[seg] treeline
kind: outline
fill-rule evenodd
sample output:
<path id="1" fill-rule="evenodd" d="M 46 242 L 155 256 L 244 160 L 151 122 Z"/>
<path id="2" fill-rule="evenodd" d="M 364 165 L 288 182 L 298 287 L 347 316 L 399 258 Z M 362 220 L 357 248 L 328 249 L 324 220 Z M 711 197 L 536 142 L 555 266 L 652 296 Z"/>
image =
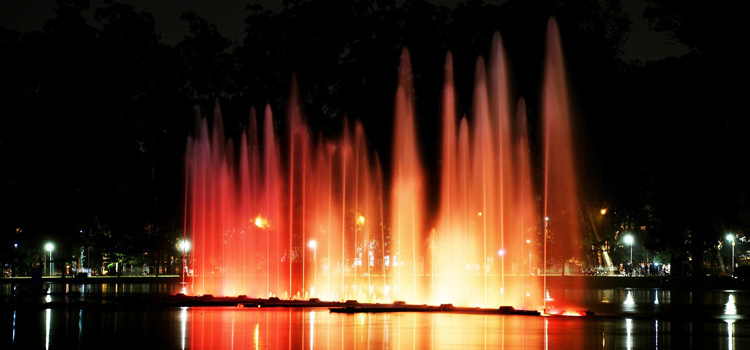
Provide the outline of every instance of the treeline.
<path id="1" fill-rule="evenodd" d="M 742 161 L 739 156 L 747 121 L 739 116 L 738 100 L 746 90 L 727 90 L 736 77 L 748 75 L 729 47 L 738 47 L 747 37 L 746 25 L 723 22 L 720 11 L 711 17 L 723 26 L 708 32 L 726 39 L 726 47 L 689 30 L 694 27 L 707 28 L 705 11 L 669 1 L 651 1 L 647 15 L 657 29 L 668 31 L 692 50 L 688 55 L 645 64 L 623 61 L 622 50 L 632 22 L 618 1 L 588 0 L 507 1 L 498 6 L 470 0 L 449 9 L 423 0 L 287 1 L 279 13 L 248 4 L 245 37 L 235 41 L 222 36 L 216 26 L 192 11 L 180 15 L 190 33 L 174 46 L 162 43 L 152 16 L 121 2 L 108 1 L 95 11 L 93 24 L 84 15 L 90 6 L 87 0 L 58 0 L 53 17 L 46 21 L 42 31 L 23 33 L 0 26 L 0 93 L 2 172 L 1 263 L 22 265 L 40 260 L 43 241 L 57 241 L 60 257 L 76 261 L 81 247 L 91 248 L 94 260 L 106 254 L 114 261 L 155 264 L 177 254 L 176 239 L 182 236 L 184 201 L 183 157 L 187 137 L 193 132 L 196 114 L 210 116 L 216 100 L 220 103 L 230 136 L 247 127 L 249 110 L 271 104 L 281 137 L 291 81 L 296 78 L 306 116 L 315 133 L 328 137 L 340 133 L 344 119 L 362 121 L 370 141 L 388 171 L 394 95 L 400 50 L 409 47 L 414 71 L 418 122 L 423 150 L 438 149 L 440 94 L 445 53 L 453 51 L 460 112 L 470 114 L 475 59 L 488 53 L 492 34 L 502 34 L 511 67 L 515 95 L 526 97 L 532 126 L 537 117 L 546 24 L 551 15 L 558 19 L 581 130 L 581 155 L 585 157 L 586 202 L 581 214 L 606 206 L 618 212 L 618 218 L 603 228 L 588 226 L 614 240 L 625 222 L 647 227 L 643 234 L 650 251 L 674 251 L 673 256 L 688 256 L 683 235 L 692 231 L 693 254 L 707 252 L 725 229 L 744 227 L 749 217 L 744 201 L 748 192 L 739 171 L 723 171 Z M 439 153 L 426 151 L 424 162 L 435 174 L 439 168 Z"/>

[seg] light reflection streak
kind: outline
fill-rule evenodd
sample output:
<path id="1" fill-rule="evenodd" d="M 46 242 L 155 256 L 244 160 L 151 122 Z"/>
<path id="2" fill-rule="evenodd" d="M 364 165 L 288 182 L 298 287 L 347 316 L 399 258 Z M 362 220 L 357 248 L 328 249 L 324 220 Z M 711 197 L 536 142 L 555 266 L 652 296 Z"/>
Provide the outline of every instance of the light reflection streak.
<path id="1" fill-rule="evenodd" d="M 654 327 L 655 333 L 655 349 L 658 350 L 658 339 L 659 341 L 658 332 L 658 328 L 659 328 L 658 324 L 658 320 L 659 319 L 655 320 L 655 329 Z"/>
<path id="2" fill-rule="evenodd" d="M 314 311 L 310 311 L 309 315 L 310 329 L 310 349 L 312 350 L 314 347 L 314 327 L 315 315 Z"/>
<path id="3" fill-rule="evenodd" d="M 186 346 L 187 318 L 187 307 L 181 307 L 180 315 L 181 337 L 181 350 L 185 350 Z"/>
<path id="4" fill-rule="evenodd" d="M 416 343 L 417 335 L 416 337 L 417 331 L 417 315 L 415 312 L 413 315 L 413 321 L 412 336 L 413 342 L 412 349 L 416 349 L 417 348 Z"/>
<path id="5" fill-rule="evenodd" d="M 467 347 L 468 345 L 469 324 L 469 323 L 468 319 L 465 319 L 464 324 L 464 347 Z M 448 324 L 449 324 L 449 322 L 445 322 Z"/>
<path id="6" fill-rule="evenodd" d="M 625 305 L 635 305 L 633 297 L 632 292 L 633 291 L 629 290 L 627 292 L 626 298 L 624 302 Z"/>
<path id="7" fill-rule="evenodd" d="M 548 349 L 549 349 L 549 338 L 548 333 L 549 323 L 549 319 L 550 318 L 546 317 L 544 319 L 544 346 L 545 350 Z"/>
<path id="8" fill-rule="evenodd" d="M 360 336 L 360 342 L 364 342 L 364 336 L 365 332 L 364 327 L 365 319 L 365 315 L 364 313 L 360 313 L 360 324 L 359 328 Z"/>
<path id="9" fill-rule="evenodd" d="M 484 340 L 483 345 L 484 343 L 484 348 L 486 348 L 487 340 L 487 317 L 485 314 L 484 319 Z"/>
<path id="10" fill-rule="evenodd" d="M 14 310 L 13 313 L 13 322 L 12 339 L 12 343 L 15 343 L 16 318 L 16 310 Z"/>
<path id="11" fill-rule="evenodd" d="M 78 326 L 79 328 L 79 344 L 81 343 L 82 337 L 82 328 L 83 330 L 82 321 L 82 310 L 83 309 L 79 310 L 79 316 L 78 314 L 79 320 Z"/>
<path id="12" fill-rule="evenodd" d="M 626 349 L 630 350 L 631 348 L 632 350 L 632 329 L 633 325 L 632 323 L 632 319 L 628 318 L 627 320 L 626 318 Z"/>
<path id="13" fill-rule="evenodd" d="M 254 341 L 255 349 L 258 350 L 259 348 L 259 325 L 260 324 L 256 323 L 254 333 Z"/>
<path id="14" fill-rule="evenodd" d="M 600 294 L 600 299 L 601 303 L 610 303 L 610 299 L 612 299 L 606 295 L 610 292 L 612 291 L 608 290 L 604 290 L 599 292 Z"/>
<path id="15" fill-rule="evenodd" d="M 47 307 L 46 312 L 46 328 L 45 345 L 45 349 L 49 349 L 50 338 L 51 318 L 51 309 Z"/>
<path id="16" fill-rule="evenodd" d="M 725 305 L 724 315 L 736 315 L 737 313 L 734 294 L 730 293 L 728 299 L 727 303 Z"/>
<path id="17" fill-rule="evenodd" d="M 734 334 L 733 324 L 736 320 L 726 320 L 727 324 L 727 348 L 730 350 L 734 349 Z"/>
<path id="18" fill-rule="evenodd" d="M 505 326 L 505 318 L 506 317 L 502 316 L 501 321 L 501 330 L 500 334 L 501 338 L 501 349 L 504 349 L 505 347 L 505 331 L 506 333 Z"/>

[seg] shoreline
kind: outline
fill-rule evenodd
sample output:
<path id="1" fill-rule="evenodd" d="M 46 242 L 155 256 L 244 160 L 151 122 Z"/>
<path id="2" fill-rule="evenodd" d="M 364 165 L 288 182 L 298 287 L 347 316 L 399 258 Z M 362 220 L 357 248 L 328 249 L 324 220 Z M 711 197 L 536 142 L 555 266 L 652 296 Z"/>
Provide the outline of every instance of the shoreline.
<path id="1" fill-rule="evenodd" d="M 707 290 L 750 290 L 750 281 L 745 281 L 729 277 L 717 276 L 693 277 L 679 277 L 669 276 L 647 277 L 595 276 L 556 276 L 547 276 L 547 288 L 595 289 L 632 288 L 640 289 L 644 288 Z M 82 278 L 67 277 L 63 278 L 59 276 L 41 278 L 41 283 L 68 284 L 176 284 L 183 281 L 182 276 L 169 275 L 155 276 L 97 276 Z M 15 284 L 24 285 L 32 283 L 31 277 L 1 277 L 0 284 Z M 542 276 L 506 276 L 505 279 L 511 283 L 522 278 L 528 281 L 532 279 L 538 279 L 541 286 Z M 186 277 L 185 282 L 189 283 L 191 277 Z"/>

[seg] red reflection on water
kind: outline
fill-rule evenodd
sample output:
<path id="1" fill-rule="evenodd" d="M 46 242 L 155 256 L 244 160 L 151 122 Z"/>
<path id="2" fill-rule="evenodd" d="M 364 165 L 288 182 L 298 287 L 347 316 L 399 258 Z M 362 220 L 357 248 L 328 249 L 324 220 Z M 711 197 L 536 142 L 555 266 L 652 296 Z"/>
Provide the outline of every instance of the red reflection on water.
<path id="1" fill-rule="evenodd" d="M 561 320 L 549 320 L 543 317 L 422 313 L 337 314 L 324 309 L 307 310 L 295 309 L 244 309 L 222 308 L 191 308 L 188 312 L 188 343 L 191 349 L 418 349 L 487 348 L 505 347 L 510 348 L 541 348 L 547 344 L 579 344 L 580 336 L 571 331 L 577 325 Z"/>

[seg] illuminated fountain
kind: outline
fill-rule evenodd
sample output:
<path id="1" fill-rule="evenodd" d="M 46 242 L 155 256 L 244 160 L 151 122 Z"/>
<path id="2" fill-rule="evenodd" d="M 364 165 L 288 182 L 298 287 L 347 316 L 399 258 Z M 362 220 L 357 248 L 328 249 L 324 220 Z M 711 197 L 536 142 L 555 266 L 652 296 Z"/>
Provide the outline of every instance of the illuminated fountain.
<path id="1" fill-rule="evenodd" d="M 369 150 L 361 124 L 345 125 L 340 139 L 330 141 L 310 134 L 300 108 L 295 86 L 290 101 L 284 138 L 274 133 L 274 116 L 268 106 L 263 113 L 262 129 L 257 127 L 256 113 L 251 111 L 249 128 L 241 137 L 238 147 L 223 135 L 220 109 L 215 108 L 212 128 L 203 120 L 195 137 L 188 141 L 186 180 L 186 232 L 192 239 L 190 294 L 334 300 L 356 299 L 367 302 L 450 303 L 469 306 L 535 308 L 543 303 L 545 261 L 574 255 L 579 233 L 577 220 L 571 132 L 560 44 L 555 22 L 550 20 L 543 102 L 544 172 L 543 204 L 535 201 L 525 103 L 512 97 L 501 39 L 496 34 L 488 64 L 480 57 L 476 65 L 472 115 L 457 117 L 451 53 L 446 56 L 443 97 L 440 202 L 436 217 L 426 215 L 426 180 L 417 140 L 411 67 L 408 51 L 403 50 L 395 99 L 393 151 L 390 176 L 382 174 L 378 156 Z"/>

